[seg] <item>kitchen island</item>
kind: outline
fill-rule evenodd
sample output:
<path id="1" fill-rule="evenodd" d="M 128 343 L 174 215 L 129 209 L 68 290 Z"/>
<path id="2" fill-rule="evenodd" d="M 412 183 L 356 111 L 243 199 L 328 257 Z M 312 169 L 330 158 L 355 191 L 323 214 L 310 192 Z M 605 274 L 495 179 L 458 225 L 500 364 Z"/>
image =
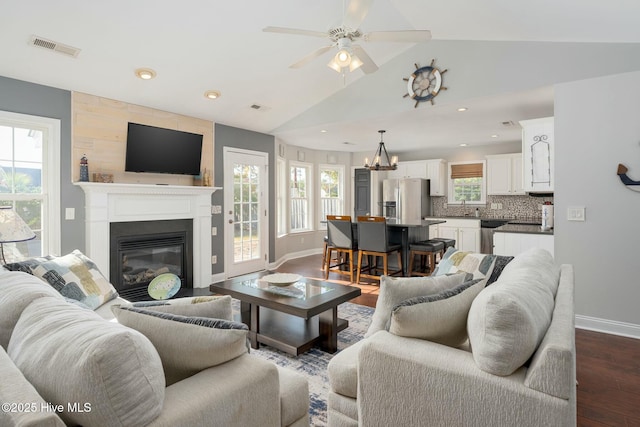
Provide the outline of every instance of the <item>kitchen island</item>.
<path id="1" fill-rule="evenodd" d="M 403 275 L 407 275 L 409 262 L 409 246 L 410 244 L 429 239 L 429 227 L 433 225 L 445 223 L 447 221 L 441 220 L 422 220 L 402 222 L 396 219 L 390 218 L 387 223 L 390 244 L 400 244 L 402 248 L 403 271 Z"/>

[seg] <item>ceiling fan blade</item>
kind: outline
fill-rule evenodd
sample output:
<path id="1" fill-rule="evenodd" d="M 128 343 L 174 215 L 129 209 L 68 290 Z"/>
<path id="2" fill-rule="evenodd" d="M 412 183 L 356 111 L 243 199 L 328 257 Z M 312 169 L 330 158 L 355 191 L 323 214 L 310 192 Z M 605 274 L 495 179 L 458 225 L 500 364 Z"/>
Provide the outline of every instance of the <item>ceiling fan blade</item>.
<path id="1" fill-rule="evenodd" d="M 354 53 L 363 64 L 359 67 L 366 75 L 372 73 L 378 70 L 378 67 L 364 50 L 363 48 L 357 45 L 353 45 L 353 51 Z"/>
<path id="2" fill-rule="evenodd" d="M 326 32 L 307 30 L 291 28 L 279 27 L 268 26 L 263 28 L 263 32 L 267 32 L 287 34 L 301 35 L 317 37 L 321 37 L 325 38 L 328 37 L 328 33 Z"/>
<path id="3" fill-rule="evenodd" d="M 351 0 L 346 12 L 343 23 L 343 27 L 344 26 L 354 30 L 358 29 L 361 24 L 364 20 L 374 0 Z"/>
<path id="4" fill-rule="evenodd" d="M 364 40 L 368 42 L 395 42 L 414 43 L 425 42 L 431 40 L 431 32 L 428 30 L 409 30 L 405 31 L 381 31 L 371 32 L 364 35 Z"/>
<path id="5" fill-rule="evenodd" d="M 306 56 L 297 62 L 289 66 L 289 68 L 293 68 L 296 69 L 301 67 L 305 65 L 321 55 L 332 48 L 333 46 L 334 45 L 330 45 L 321 48 L 317 50 Z"/>

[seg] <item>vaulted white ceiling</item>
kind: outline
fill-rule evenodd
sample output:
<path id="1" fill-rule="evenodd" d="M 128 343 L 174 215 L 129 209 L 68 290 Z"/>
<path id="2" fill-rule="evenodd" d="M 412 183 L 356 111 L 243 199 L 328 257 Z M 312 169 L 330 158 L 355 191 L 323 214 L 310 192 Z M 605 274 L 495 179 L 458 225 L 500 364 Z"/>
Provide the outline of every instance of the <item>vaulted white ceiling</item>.
<path id="1" fill-rule="evenodd" d="M 113 0 L 106 2 L 75 0 L 6 0 L 0 14 L 0 75 L 115 99 L 270 134 L 290 144 L 320 149 L 356 151 L 368 150 L 378 138 L 377 129 L 388 129 L 387 140 L 394 140 L 395 150 L 406 151 L 430 146 L 453 146 L 461 143 L 482 144 L 517 140 L 519 127 L 505 127 L 500 123 L 553 114 L 553 82 L 590 77 L 589 72 L 568 75 L 568 57 L 577 52 L 575 69 L 590 69 L 591 73 L 623 72 L 638 67 L 638 60 L 625 58 L 627 52 L 635 53 L 640 40 L 640 2 L 633 0 L 606 2 L 595 0 L 543 0 L 532 2 L 505 0 L 375 0 L 361 27 L 363 31 L 431 29 L 433 41 L 420 45 L 396 43 L 361 43 L 380 69 L 369 76 L 358 71 L 342 76 L 325 66 L 335 52 L 331 50 L 302 68 L 291 70 L 288 66 L 327 43 L 323 39 L 261 32 L 266 25 L 325 31 L 341 22 L 348 0 L 275 0 L 217 1 L 185 0 L 178 2 Z M 427 65 L 433 58 L 442 69 L 449 68 L 443 83 L 449 88 L 438 96 L 434 105 L 418 105 L 405 98 L 406 84 L 403 80 L 418 64 Z M 28 45 L 33 35 L 82 49 L 77 59 Z M 146 82 L 135 77 L 134 69 L 146 66 L 157 71 L 157 78 Z M 219 90 L 223 95 L 213 102 L 202 95 L 209 89 Z M 612 55 L 608 63 L 593 55 L 593 51 Z M 552 52 L 538 56 L 546 62 L 537 62 L 529 52 Z M 463 105 L 469 110 L 462 114 L 455 110 Z"/>

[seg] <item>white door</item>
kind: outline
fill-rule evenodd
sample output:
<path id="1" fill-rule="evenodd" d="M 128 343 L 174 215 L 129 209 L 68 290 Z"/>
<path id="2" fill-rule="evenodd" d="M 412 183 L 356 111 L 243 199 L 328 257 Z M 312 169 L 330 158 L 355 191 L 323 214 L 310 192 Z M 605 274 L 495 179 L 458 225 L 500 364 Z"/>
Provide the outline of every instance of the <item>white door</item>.
<path id="1" fill-rule="evenodd" d="M 266 268 L 268 257 L 268 218 L 267 214 L 268 204 L 268 154 L 260 152 L 225 147 L 223 151 L 224 159 L 224 202 L 225 238 L 225 274 L 227 278 L 262 270 Z"/>

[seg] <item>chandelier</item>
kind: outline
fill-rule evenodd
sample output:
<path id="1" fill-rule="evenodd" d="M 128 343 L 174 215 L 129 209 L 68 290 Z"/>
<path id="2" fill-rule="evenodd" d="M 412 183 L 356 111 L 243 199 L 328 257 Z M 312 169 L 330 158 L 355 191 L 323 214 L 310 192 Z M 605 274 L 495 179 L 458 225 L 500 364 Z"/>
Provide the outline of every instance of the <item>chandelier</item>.
<path id="1" fill-rule="evenodd" d="M 365 158 L 365 162 L 364 167 L 375 171 L 379 171 L 396 170 L 398 163 L 398 156 L 393 156 L 390 158 L 385 147 L 383 140 L 383 134 L 387 131 L 383 130 L 379 130 L 380 136 L 380 141 L 377 149 L 374 155 L 372 163 L 369 162 L 369 158 Z"/>

